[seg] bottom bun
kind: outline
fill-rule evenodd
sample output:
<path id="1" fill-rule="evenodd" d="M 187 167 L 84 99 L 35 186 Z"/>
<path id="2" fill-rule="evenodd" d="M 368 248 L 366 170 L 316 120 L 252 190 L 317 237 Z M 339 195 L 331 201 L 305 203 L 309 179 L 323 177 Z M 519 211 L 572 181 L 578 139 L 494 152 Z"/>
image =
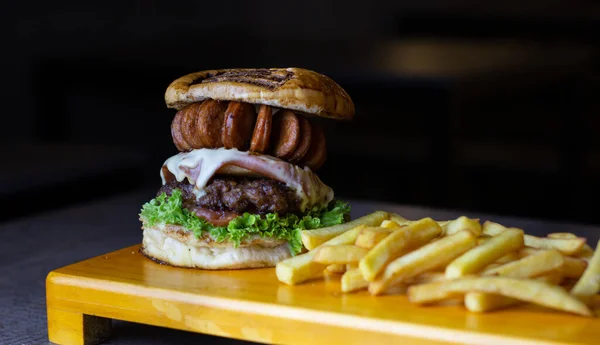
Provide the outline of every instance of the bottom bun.
<path id="1" fill-rule="evenodd" d="M 143 226 L 143 233 L 142 254 L 156 261 L 174 266 L 207 269 L 237 269 L 250 268 L 273 267 L 279 262 L 292 256 L 287 242 L 273 246 L 264 246 L 259 243 L 233 248 L 233 246 L 221 246 L 193 245 L 180 241 L 174 236 L 169 236 L 169 232 L 159 227 L 155 228 Z"/>

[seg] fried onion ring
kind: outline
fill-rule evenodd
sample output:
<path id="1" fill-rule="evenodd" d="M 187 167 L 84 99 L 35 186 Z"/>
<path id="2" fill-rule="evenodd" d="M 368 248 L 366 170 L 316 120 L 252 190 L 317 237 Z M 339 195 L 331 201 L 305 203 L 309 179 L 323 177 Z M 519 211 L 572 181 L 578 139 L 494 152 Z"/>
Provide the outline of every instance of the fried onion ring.
<path id="1" fill-rule="evenodd" d="M 227 108 L 227 103 L 225 102 L 214 100 L 207 100 L 202 103 L 196 125 L 197 133 L 201 143 L 201 146 L 205 148 L 218 148 L 223 146 L 221 135 L 225 115 L 225 111 Z"/>
<path id="2" fill-rule="evenodd" d="M 222 142 L 224 147 L 229 149 L 234 148 L 241 150 L 246 149 L 251 138 L 256 118 L 255 107 L 251 104 L 231 101 L 229 104 L 225 113 L 225 118 L 222 130 Z"/>
<path id="3" fill-rule="evenodd" d="M 257 119 L 253 134 L 250 147 L 250 151 L 261 153 L 264 153 L 268 150 L 272 127 L 272 118 L 273 114 L 272 107 L 267 105 L 261 105 L 259 110 Z"/>
<path id="4" fill-rule="evenodd" d="M 305 156 L 309 149 L 312 141 L 312 134 L 311 125 L 307 118 L 303 116 L 299 116 L 300 122 L 301 134 L 300 138 L 300 142 L 295 150 L 288 160 L 292 163 L 298 163 Z"/>
<path id="5" fill-rule="evenodd" d="M 183 114 L 180 121 L 180 130 L 183 138 L 188 144 L 192 149 L 197 149 L 202 147 L 202 143 L 198 135 L 197 136 L 196 124 L 202 104 L 198 103 L 192 103 L 181 110 Z"/>
<path id="6" fill-rule="evenodd" d="M 325 135 L 323 129 L 318 125 L 313 122 L 311 126 L 312 134 L 312 141 L 309 149 L 307 153 L 300 163 L 299 165 L 303 166 L 307 166 L 314 171 L 318 169 L 323 165 L 326 160 L 327 155 L 326 150 L 326 142 Z"/>
<path id="7" fill-rule="evenodd" d="M 282 110 L 275 116 L 273 145 L 274 155 L 279 158 L 286 159 L 292 155 L 300 142 L 300 122 L 296 114 L 289 110 Z"/>
<path id="8" fill-rule="evenodd" d="M 173 119 L 171 126 L 171 131 L 173 142 L 179 151 L 183 152 L 191 150 L 192 148 L 184 139 L 181 132 L 181 119 L 185 114 L 183 109 L 178 111 Z"/>

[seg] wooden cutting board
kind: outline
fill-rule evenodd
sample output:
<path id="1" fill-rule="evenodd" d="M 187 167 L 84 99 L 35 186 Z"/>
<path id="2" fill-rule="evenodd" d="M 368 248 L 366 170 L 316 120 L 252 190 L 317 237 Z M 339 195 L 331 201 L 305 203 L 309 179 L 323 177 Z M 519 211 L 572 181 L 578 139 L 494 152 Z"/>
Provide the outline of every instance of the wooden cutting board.
<path id="1" fill-rule="evenodd" d="M 139 246 L 134 246 L 100 256 L 53 271 L 47 277 L 47 305 L 49 340 L 58 344 L 96 344 L 110 336 L 110 318 L 258 342 L 288 344 L 384 344 L 388 343 L 415 344 L 600 344 L 600 318 L 586 318 L 532 306 L 527 306 L 484 314 L 470 313 L 461 306 L 440 306 L 420 307 L 409 303 L 403 295 L 374 297 L 365 292 L 350 294 L 340 294 L 339 278 L 312 281 L 298 286 L 287 286 L 277 281 L 274 269 L 219 271 L 208 271 L 177 268 L 157 264 L 139 254 Z"/>

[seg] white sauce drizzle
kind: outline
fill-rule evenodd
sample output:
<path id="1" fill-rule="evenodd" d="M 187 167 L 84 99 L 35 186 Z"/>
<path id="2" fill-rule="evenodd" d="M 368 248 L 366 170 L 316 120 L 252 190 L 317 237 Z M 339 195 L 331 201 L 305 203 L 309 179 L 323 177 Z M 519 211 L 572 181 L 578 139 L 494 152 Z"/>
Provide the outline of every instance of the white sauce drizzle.
<path id="1" fill-rule="evenodd" d="M 304 169 L 271 156 L 251 154 L 234 149 L 218 148 L 220 149 L 198 149 L 187 152 L 180 153 L 167 159 L 163 165 L 174 175 L 176 180 L 180 182 L 187 178 L 189 183 L 195 186 L 193 191 L 197 200 L 206 194 L 205 187 L 208 182 L 221 167 L 232 165 L 238 166 L 272 179 L 280 181 L 290 188 L 295 191 L 301 202 L 301 212 L 315 205 L 324 205 L 330 202 L 334 198 L 333 190 L 327 186 L 308 168 Z M 161 168 L 161 176 L 163 185 L 167 182 Z"/>

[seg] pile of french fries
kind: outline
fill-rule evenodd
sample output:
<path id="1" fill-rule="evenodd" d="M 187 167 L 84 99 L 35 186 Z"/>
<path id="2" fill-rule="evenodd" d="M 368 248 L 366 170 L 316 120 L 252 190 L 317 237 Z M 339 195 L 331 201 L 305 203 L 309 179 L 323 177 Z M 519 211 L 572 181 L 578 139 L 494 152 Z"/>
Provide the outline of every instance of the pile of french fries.
<path id="1" fill-rule="evenodd" d="M 280 262 L 276 267 L 276 275 L 281 282 L 293 285 L 328 274 L 341 274 L 341 292 L 351 292 L 366 289 L 372 295 L 406 293 L 410 302 L 421 304 L 430 304 L 448 301 L 462 301 L 467 309 L 474 312 L 485 312 L 525 303 L 531 303 L 584 316 L 593 316 L 590 306 L 600 289 L 600 242 L 595 251 L 586 244 L 586 239 L 570 233 L 554 233 L 544 237 L 532 236 L 517 228 L 510 228 L 488 221 L 482 225 L 479 220 L 462 217 L 449 221 L 435 221 L 430 218 L 411 221 L 396 214 L 378 211 L 348 223 L 321 229 L 302 232 L 303 245 L 310 251 Z"/>

